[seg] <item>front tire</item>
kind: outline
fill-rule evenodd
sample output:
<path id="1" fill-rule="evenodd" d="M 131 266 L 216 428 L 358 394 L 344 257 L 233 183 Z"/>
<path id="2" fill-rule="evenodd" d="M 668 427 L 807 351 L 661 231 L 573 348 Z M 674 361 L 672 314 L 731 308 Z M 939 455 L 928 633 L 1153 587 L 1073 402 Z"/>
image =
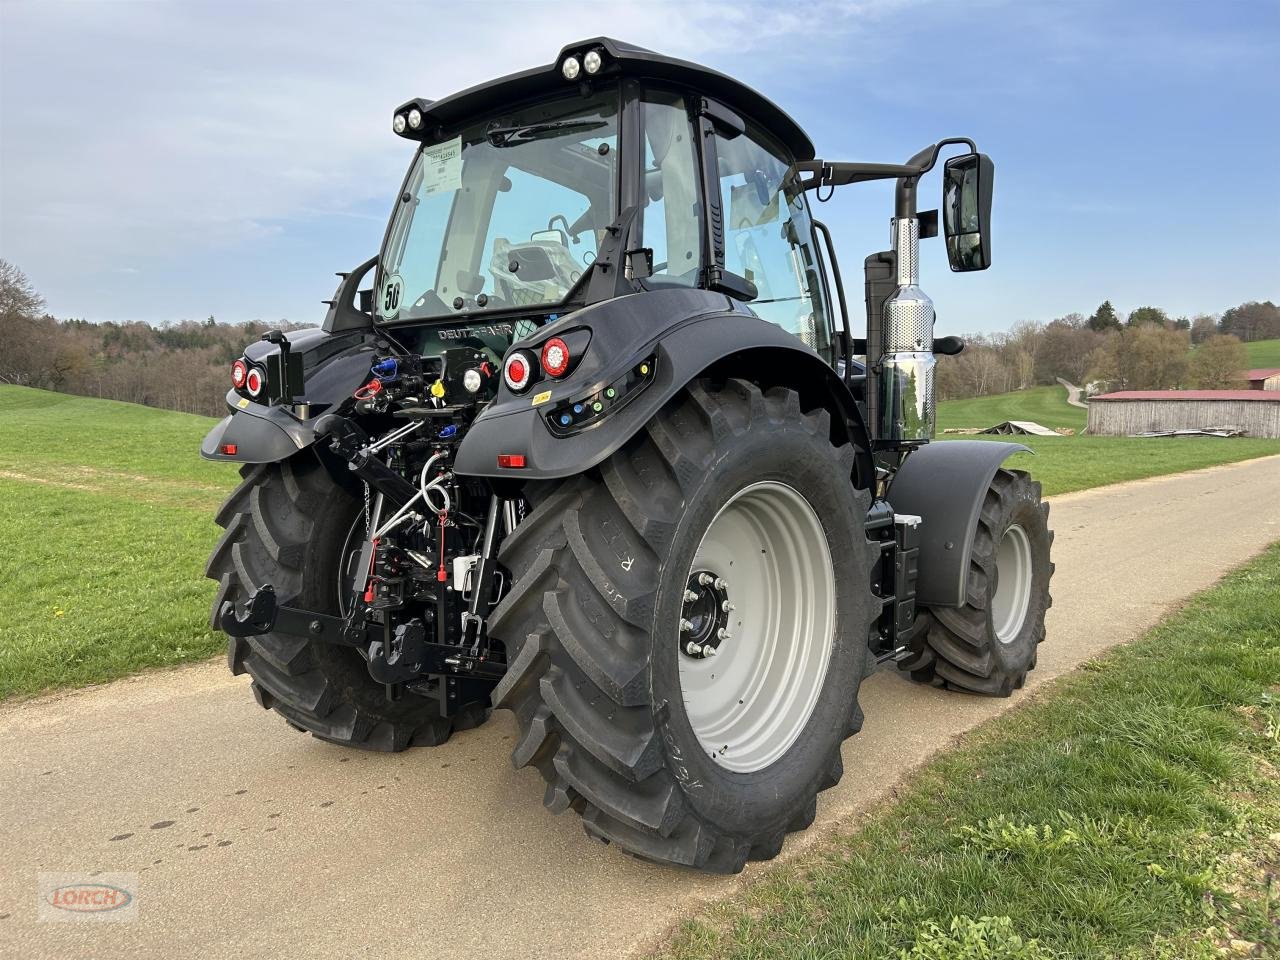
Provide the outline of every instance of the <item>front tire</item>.
<path id="1" fill-rule="evenodd" d="M 1049 557 L 1054 534 L 1048 527 L 1049 505 L 1042 501 L 1040 485 L 1024 471 L 998 470 L 985 496 L 972 546 L 964 606 L 957 608 L 934 607 L 920 613 L 921 625 L 908 644 L 911 654 L 898 663 L 915 681 L 978 694 L 1006 697 L 1023 685 L 1027 674 L 1036 666 L 1038 645 L 1045 637 L 1045 615 L 1052 602 L 1049 583 L 1055 568 Z"/>
<path id="2" fill-rule="evenodd" d="M 282 603 L 339 616 L 343 561 L 364 532 L 363 505 L 353 491 L 338 485 L 312 452 L 305 452 L 280 463 L 245 466 L 242 482 L 223 504 L 216 519 L 225 532 L 209 558 L 205 574 L 219 582 L 211 613 L 211 627 L 218 629 L 222 604 L 229 599 L 242 604 L 254 588 L 271 583 Z M 440 715 L 439 701 L 407 692 L 396 702 L 387 701 L 384 687 L 369 675 L 365 658 L 354 648 L 311 641 L 304 637 L 272 633 L 244 638 L 228 636 L 227 661 L 233 674 L 249 673 L 254 697 L 263 708 L 275 710 L 294 728 L 339 745 L 389 752 L 443 743 L 453 731 L 477 725 L 487 717 L 486 704 L 471 704 L 450 719 Z"/>
<path id="3" fill-rule="evenodd" d="M 588 833 L 648 860 L 737 873 L 747 860 L 775 857 L 788 831 L 806 828 L 815 818 L 817 793 L 842 777 L 840 743 L 862 726 L 856 691 L 870 667 L 868 636 L 874 614 L 869 575 L 876 550 L 865 538 L 864 523 L 869 495 L 852 487 L 853 448 L 832 444 L 827 411 L 802 412 L 795 392 L 732 380 L 721 387 L 698 381 L 668 405 L 643 431 L 600 467 L 534 494 L 535 510 L 502 545 L 501 561 L 514 573 L 514 587 L 490 619 L 489 632 L 512 652 L 510 668 L 493 693 L 493 704 L 514 711 L 520 732 L 512 758 L 516 766 L 535 765 L 547 782 L 545 804 L 556 813 L 572 807 L 581 814 Z M 717 535 L 718 524 L 731 513 L 740 520 Z M 712 657 L 688 652 L 710 643 L 718 648 Z M 717 694 L 716 678 L 728 682 L 735 696 Z"/>

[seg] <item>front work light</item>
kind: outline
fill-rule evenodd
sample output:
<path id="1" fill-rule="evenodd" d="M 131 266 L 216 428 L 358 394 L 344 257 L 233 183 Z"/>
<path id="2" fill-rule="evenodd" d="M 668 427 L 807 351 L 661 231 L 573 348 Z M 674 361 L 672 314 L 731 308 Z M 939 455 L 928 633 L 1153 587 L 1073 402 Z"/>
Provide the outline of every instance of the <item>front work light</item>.
<path id="1" fill-rule="evenodd" d="M 562 73 L 566 80 L 573 81 L 579 76 L 580 68 L 580 63 L 576 57 L 570 56 L 565 59 L 562 65 Z"/>
<path id="2" fill-rule="evenodd" d="M 423 117 L 421 111 L 416 108 L 409 110 L 407 117 L 408 126 L 415 130 L 419 129 L 422 125 Z"/>
<path id="3" fill-rule="evenodd" d="M 393 131 L 397 134 L 403 134 L 406 128 L 406 117 L 402 114 L 396 114 L 393 120 Z"/>
<path id="4" fill-rule="evenodd" d="M 601 69 L 602 63 L 602 59 L 600 53 L 594 49 L 585 54 L 583 61 L 583 67 L 588 74 L 596 74 Z"/>

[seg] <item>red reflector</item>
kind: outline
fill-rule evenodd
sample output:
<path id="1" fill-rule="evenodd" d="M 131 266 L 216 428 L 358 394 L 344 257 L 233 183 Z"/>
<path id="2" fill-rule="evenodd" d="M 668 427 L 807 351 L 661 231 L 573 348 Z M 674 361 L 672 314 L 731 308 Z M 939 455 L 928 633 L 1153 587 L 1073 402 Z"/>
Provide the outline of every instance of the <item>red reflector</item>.
<path id="1" fill-rule="evenodd" d="M 238 450 L 238 445 L 233 443 L 225 443 L 220 445 L 219 452 L 222 455 L 233 456 L 237 454 Z"/>
<path id="2" fill-rule="evenodd" d="M 239 389 L 244 386 L 247 377 L 248 369 L 244 361 L 238 359 L 233 363 L 231 377 L 234 388 Z"/>
<path id="3" fill-rule="evenodd" d="M 497 464 L 499 468 L 506 468 L 517 469 L 526 467 L 526 457 L 522 454 L 499 454 L 497 460 Z"/>

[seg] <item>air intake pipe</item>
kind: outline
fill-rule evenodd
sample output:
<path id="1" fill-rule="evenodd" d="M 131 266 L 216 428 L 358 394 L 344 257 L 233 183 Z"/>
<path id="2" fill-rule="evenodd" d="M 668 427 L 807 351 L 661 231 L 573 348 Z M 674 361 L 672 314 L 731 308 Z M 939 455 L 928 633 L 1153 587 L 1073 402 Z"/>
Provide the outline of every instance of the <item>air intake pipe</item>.
<path id="1" fill-rule="evenodd" d="M 882 311 L 879 428 L 880 438 L 891 444 L 910 444 L 931 441 L 935 430 L 935 357 L 932 351 L 935 315 L 933 301 L 919 288 L 919 219 L 914 214 L 914 199 L 912 195 L 908 216 L 902 208 L 892 222 L 892 243 L 896 256 L 896 290 L 884 303 Z"/>

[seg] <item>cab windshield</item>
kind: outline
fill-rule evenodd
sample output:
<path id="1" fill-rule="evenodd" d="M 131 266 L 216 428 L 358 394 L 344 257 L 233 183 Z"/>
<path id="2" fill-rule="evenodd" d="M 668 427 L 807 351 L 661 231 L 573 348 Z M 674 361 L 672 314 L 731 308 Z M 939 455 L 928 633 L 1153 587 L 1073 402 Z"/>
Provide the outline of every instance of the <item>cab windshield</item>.
<path id="1" fill-rule="evenodd" d="M 469 125 L 426 143 L 417 155 L 398 201 L 381 258 L 377 302 L 378 319 L 389 322 L 449 317 L 466 312 L 558 305 L 594 260 L 601 237 L 616 216 L 617 92 L 607 91 L 586 98 L 576 95 L 535 105 Z"/>

